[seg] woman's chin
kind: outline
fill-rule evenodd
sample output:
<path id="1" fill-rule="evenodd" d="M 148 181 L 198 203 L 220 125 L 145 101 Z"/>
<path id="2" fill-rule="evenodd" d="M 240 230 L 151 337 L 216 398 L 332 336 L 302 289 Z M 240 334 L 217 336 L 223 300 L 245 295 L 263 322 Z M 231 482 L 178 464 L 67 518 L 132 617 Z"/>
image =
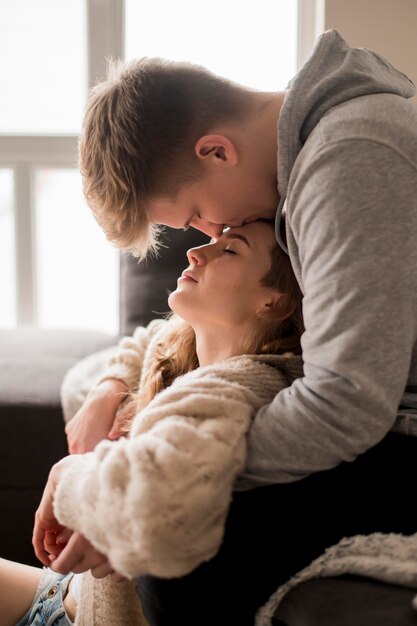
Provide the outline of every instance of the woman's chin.
<path id="1" fill-rule="evenodd" d="M 171 310 L 177 315 L 186 321 L 188 321 L 189 308 L 184 301 L 184 298 L 180 297 L 183 295 L 176 290 L 169 295 L 168 300 L 168 305 Z"/>
<path id="2" fill-rule="evenodd" d="M 178 292 L 174 291 L 169 294 L 168 300 L 167 302 L 169 307 L 173 312 L 177 313 L 176 308 L 177 293 Z"/>

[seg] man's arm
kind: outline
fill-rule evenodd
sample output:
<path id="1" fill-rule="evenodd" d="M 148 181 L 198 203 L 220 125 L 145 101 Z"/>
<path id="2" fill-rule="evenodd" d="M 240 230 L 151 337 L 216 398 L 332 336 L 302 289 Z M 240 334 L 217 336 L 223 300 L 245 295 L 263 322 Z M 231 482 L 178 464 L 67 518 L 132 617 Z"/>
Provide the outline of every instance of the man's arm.
<path id="1" fill-rule="evenodd" d="M 303 306 L 306 331 L 302 338 L 305 376 L 278 394 L 272 403 L 259 411 L 250 429 L 246 470 L 235 486 L 243 489 L 262 484 L 293 481 L 312 473 L 334 467 L 341 461 L 350 461 L 382 439 L 394 422 L 398 405 L 407 381 L 413 347 L 416 341 L 417 292 L 417 174 L 412 164 L 401 154 L 376 141 L 351 140 L 324 147 L 316 157 L 301 167 L 290 195 L 287 217 L 294 241 L 290 243 L 290 252 L 297 248 L 305 296 Z"/>
<path id="2" fill-rule="evenodd" d="M 127 387 L 121 380 L 113 379 L 105 379 L 90 390 L 84 403 L 74 416 L 67 424 L 65 428 L 68 444 L 68 449 L 71 454 L 81 454 L 93 450 L 96 444 L 102 440 L 108 438 L 109 434 L 113 427 L 118 410 L 121 404 L 128 393 Z"/>

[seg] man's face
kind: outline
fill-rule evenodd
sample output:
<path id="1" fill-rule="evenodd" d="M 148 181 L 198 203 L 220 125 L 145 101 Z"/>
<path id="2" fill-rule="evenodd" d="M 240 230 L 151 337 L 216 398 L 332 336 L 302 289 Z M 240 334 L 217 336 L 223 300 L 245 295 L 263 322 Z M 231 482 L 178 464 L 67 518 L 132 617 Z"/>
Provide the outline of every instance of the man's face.
<path id="1" fill-rule="evenodd" d="M 276 205 L 272 206 L 270 201 L 263 207 L 258 200 L 260 194 L 256 192 L 256 188 L 242 180 L 239 185 L 231 179 L 226 179 L 218 176 L 215 180 L 207 174 L 200 181 L 182 187 L 174 201 L 163 197 L 149 202 L 146 209 L 150 220 L 154 223 L 168 226 L 174 228 L 184 228 L 191 226 L 214 238 L 219 237 L 225 226 L 236 227 L 250 223 L 260 219 L 272 219 L 276 212 Z"/>

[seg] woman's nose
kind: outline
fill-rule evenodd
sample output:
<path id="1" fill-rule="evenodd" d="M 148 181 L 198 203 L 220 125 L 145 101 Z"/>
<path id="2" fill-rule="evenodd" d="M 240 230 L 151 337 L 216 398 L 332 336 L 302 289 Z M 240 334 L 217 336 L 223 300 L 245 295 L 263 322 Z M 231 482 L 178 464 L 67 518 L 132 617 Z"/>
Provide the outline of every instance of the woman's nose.
<path id="1" fill-rule="evenodd" d="M 206 246 L 199 246 L 201 247 L 197 247 L 189 249 L 186 254 L 190 265 L 203 265 L 205 261 L 205 258 L 203 250 Z"/>

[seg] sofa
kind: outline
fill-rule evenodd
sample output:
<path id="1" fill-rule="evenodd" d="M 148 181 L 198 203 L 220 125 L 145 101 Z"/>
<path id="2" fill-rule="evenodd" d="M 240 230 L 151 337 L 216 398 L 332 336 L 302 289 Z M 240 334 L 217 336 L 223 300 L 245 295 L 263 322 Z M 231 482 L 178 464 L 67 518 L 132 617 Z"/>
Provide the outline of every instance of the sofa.
<path id="1" fill-rule="evenodd" d="M 131 334 L 136 326 L 142 325 L 167 312 L 167 292 L 175 288 L 176 279 L 187 264 L 185 253 L 188 248 L 208 242 L 206 236 L 192 229 L 186 232 L 167 229 L 159 258 L 140 262 L 126 254 L 121 254 L 120 285 L 120 329 L 117 335 L 87 330 L 53 330 L 26 328 L 0 331 L 0 552 L 1 557 L 39 566 L 32 549 L 31 540 L 34 513 L 39 502 L 51 465 L 68 453 L 60 401 L 60 387 L 66 371 L 79 360 L 91 353 L 115 345 L 121 336 Z M 417 612 L 411 609 L 411 602 L 416 590 L 387 584 L 357 576 L 345 576 L 312 580 L 300 584 L 287 594 L 272 619 L 275 626 L 417 626 Z"/>

